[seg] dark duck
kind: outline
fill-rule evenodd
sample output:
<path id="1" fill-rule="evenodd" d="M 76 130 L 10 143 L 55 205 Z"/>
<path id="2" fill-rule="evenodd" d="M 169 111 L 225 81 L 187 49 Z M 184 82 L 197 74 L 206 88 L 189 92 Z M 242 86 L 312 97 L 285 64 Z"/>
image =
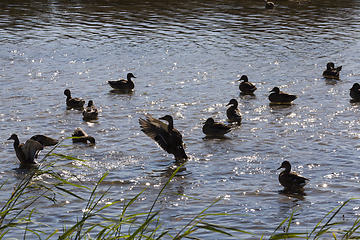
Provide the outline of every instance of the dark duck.
<path id="1" fill-rule="evenodd" d="M 181 133 L 174 128 L 172 116 L 166 115 L 158 119 L 154 118 L 150 114 L 146 114 L 146 119 L 140 118 L 139 121 L 141 129 L 146 135 L 152 139 L 164 150 L 169 154 L 173 154 L 176 160 L 182 160 L 188 158 L 184 150 L 185 146 L 183 142 Z M 168 122 L 167 124 L 159 120 L 164 120 Z"/>

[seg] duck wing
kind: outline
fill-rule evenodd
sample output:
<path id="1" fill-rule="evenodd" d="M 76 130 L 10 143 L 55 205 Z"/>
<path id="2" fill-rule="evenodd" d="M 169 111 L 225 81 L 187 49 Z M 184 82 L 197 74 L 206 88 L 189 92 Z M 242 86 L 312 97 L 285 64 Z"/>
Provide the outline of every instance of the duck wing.
<path id="1" fill-rule="evenodd" d="M 335 78 L 339 77 L 340 71 L 342 70 L 342 66 L 338 66 L 340 67 L 330 69 L 326 69 L 323 73 L 323 76 L 326 77 L 337 77 Z"/>
<path id="2" fill-rule="evenodd" d="M 255 85 L 250 82 L 241 82 L 239 86 L 240 91 L 244 93 L 252 93 L 257 89 Z"/>
<path id="3" fill-rule="evenodd" d="M 308 183 L 305 181 L 309 181 L 310 180 L 306 178 L 295 172 L 292 172 L 288 173 L 283 173 L 279 175 L 279 180 L 281 184 L 282 185 L 286 188 L 293 189 L 297 189 L 302 188 Z"/>
<path id="4" fill-rule="evenodd" d="M 27 140 L 21 147 L 21 150 L 22 152 L 25 156 L 25 163 L 35 164 L 36 163 L 34 159 L 37 158 L 40 151 L 43 150 L 43 146 L 40 142 L 33 140 L 29 139 L 31 140 Z"/>
<path id="5" fill-rule="evenodd" d="M 139 119 L 141 130 L 143 132 L 149 137 L 155 141 L 161 148 L 169 153 L 169 146 L 171 142 L 171 136 L 169 132 L 168 131 L 168 125 L 161 121 L 153 117 L 149 114 L 146 114 L 146 119 L 140 118 Z"/>
<path id="6" fill-rule="evenodd" d="M 287 101 L 289 102 L 294 101 L 297 97 L 297 95 L 290 94 L 286 93 L 280 92 L 280 96 L 283 96 L 281 97 L 285 100 L 283 101 Z"/>
<path id="7" fill-rule="evenodd" d="M 203 131 L 206 135 L 213 136 L 220 136 L 225 134 L 231 131 L 231 127 L 226 125 L 222 123 L 215 123 L 211 125 L 209 124 L 205 124 L 203 127 Z"/>
<path id="8" fill-rule="evenodd" d="M 44 135 L 35 135 L 30 138 L 30 139 L 36 141 L 40 143 L 44 146 L 53 146 L 57 144 L 58 142 L 59 141 L 50 137 L 48 137 Z"/>
<path id="9" fill-rule="evenodd" d="M 85 103 L 86 102 L 82 99 L 78 98 L 71 98 L 67 100 L 67 105 L 71 107 L 77 107 L 82 108 Z"/>
<path id="10" fill-rule="evenodd" d="M 120 79 L 116 81 L 108 81 L 108 83 L 112 88 L 117 89 L 124 89 L 122 88 L 127 87 L 127 85 L 131 85 L 130 84 L 128 80 L 124 79 Z M 130 87 L 132 86 L 128 86 Z"/>
<path id="11" fill-rule="evenodd" d="M 279 94 L 273 93 L 269 95 L 269 99 L 271 102 L 288 103 L 289 103 L 295 100 L 297 97 L 296 95 L 288 94 L 289 93 L 280 92 Z"/>
<path id="12" fill-rule="evenodd" d="M 232 106 L 233 107 L 228 108 L 227 111 L 227 116 L 230 121 L 235 122 L 241 122 L 242 118 L 240 109 L 238 108 L 236 108 Z"/>

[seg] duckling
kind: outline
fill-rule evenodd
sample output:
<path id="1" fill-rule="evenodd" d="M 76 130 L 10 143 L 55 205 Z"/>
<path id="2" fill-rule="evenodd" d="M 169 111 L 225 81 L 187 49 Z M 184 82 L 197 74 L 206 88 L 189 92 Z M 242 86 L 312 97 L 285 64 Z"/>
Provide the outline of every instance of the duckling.
<path id="1" fill-rule="evenodd" d="M 180 132 L 174 128 L 172 116 L 166 115 L 158 119 L 154 118 L 150 114 L 146 114 L 146 119 L 140 118 L 139 119 L 141 130 L 143 132 L 149 137 L 155 141 L 159 146 L 169 154 L 173 154 L 176 160 L 186 159 L 188 158 L 184 150 L 185 146 L 182 140 L 182 136 Z M 168 122 L 167 124 L 159 120 L 164 120 Z"/>
<path id="2" fill-rule="evenodd" d="M 84 130 L 79 127 L 75 129 L 72 135 L 72 137 L 77 137 L 72 139 L 73 143 L 77 143 L 81 142 L 83 143 L 87 143 L 87 141 L 88 141 L 93 144 L 95 144 L 95 139 L 87 134 L 86 133 Z"/>
<path id="3" fill-rule="evenodd" d="M 14 140 L 14 147 L 16 155 L 20 162 L 20 165 L 25 166 L 33 164 L 36 164 L 35 158 L 37 158 L 41 150 L 43 150 L 43 146 L 40 142 L 30 139 L 25 142 L 20 144 L 19 138 L 16 134 L 12 134 L 10 138 L 7 139 L 10 140 Z"/>
<path id="4" fill-rule="evenodd" d="M 82 113 L 84 118 L 84 120 L 93 120 L 98 118 L 98 110 L 94 104 L 92 100 L 89 100 L 87 108 L 86 106 Z"/>
<path id="5" fill-rule="evenodd" d="M 41 145 L 42 143 L 42 146 L 53 146 L 57 144 L 58 142 L 59 141 L 50 137 L 48 137 L 44 135 L 35 135 L 30 138 L 32 140 L 38 141 Z"/>
<path id="6" fill-rule="evenodd" d="M 339 79 L 339 75 L 341 70 L 342 70 L 342 66 L 335 68 L 335 66 L 333 62 L 329 62 L 328 64 L 327 62 L 327 69 L 323 72 L 323 76 L 326 78 L 330 78 Z"/>
<path id="7" fill-rule="evenodd" d="M 289 104 L 297 98 L 297 95 L 294 95 L 290 94 L 280 91 L 281 90 L 277 87 L 275 87 L 269 92 L 273 92 L 269 95 L 269 99 L 272 104 Z"/>
<path id="8" fill-rule="evenodd" d="M 267 0 L 263 1 L 265 2 L 265 8 L 268 9 L 273 9 L 275 6 L 276 5 L 272 2 L 270 2 Z"/>
<path id="9" fill-rule="evenodd" d="M 257 87 L 252 83 L 248 81 L 248 79 L 247 75 L 242 75 L 240 79 L 237 81 L 239 81 L 243 80 L 244 81 L 239 84 L 239 90 L 240 90 L 242 94 L 254 94 L 254 91 L 256 91 Z"/>
<path id="10" fill-rule="evenodd" d="M 284 161 L 278 169 L 285 168 L 285 170 L 280 173 L 279 177 L 279 181 L 282 186 L 284 186 L 285 189 L 296 190 L 304 187 L 307 183 L 306 181 L 309 181 L 309 179 L 304 177 L 299 174 L 295 172 L 291 172 L 291 165 L 289 161 Z"/>
<path id="11" fill-rule="evenodd" d="M 64 93 L 67 97 L 66 102 L 68 108 L 83 108 L 83 106 L 85 103 L 86 102 L 82 99 L 78 98 L 73 98 L 71 97 L 71 93 L 69 89 L 66 89 L 64 92 Z"/>
<path id="12" fill-rule="evenodd" d="M 134 89 L 134 83 L 131 78 L 136 78 L 132 73 L 128 73 L 127 76 L 127 80 L 125 79 L 120 79 L 116 81 L 108 81 L 109 84 L 112 88 L 120 90 L 129 90 Z"/>
<path id="13" fill-rule="evenodd" d="M 355 101 L 360 101 L 360 84 L 356 83 L 355 82 L 350 90 L 350 94 L 351 98 Z"/>
<path id="14" fill-rule="evenodd" d="M 231 127 L 219 122 L 215 122 L 213 118 L 208 118 L 203 126 L 202 130 L 204 134 L 205 134 L 208 136 L 222 136 L 231 131 Z"/>
<path id="15" fill-rule="evenodd" d="M 235 99 L 231 99 L 229 103 L 225 106 L 232 105 L 227 110 L 227 116 L 231 123 L 232 122 L 236 122 L 241 123 L 242 118 L 240 109 L 238 107 L 238 101 Z"/>

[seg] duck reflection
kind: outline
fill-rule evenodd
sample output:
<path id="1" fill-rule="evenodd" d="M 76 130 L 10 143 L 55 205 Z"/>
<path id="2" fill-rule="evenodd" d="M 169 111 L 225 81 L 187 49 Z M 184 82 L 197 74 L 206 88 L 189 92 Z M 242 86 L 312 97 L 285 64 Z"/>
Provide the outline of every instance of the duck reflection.
<path id="1" fill-rule="evenodd" d="M 337 79 L 325 78 L 325 81 L 326 85 L 336 85 L 339 81 L 341 79 Z"/>
<path id="2" fill-rule="evenodd" d="M 272 111 L 271 112 L 273 113 L 280 112 L 280 109 L 281 110 L 286 109 L 290 109 L 294 107 L 294 105 L 290 104 L 281 104 L 275 105 L 277 104 L 271 104 L 270 102 L 269 106 Z M 279 110 L 279 111 L 278 111 L 275 110 Z"/>
<path id="3" fill-rule="evenodd" d="M 284 189 L 279 191 L 279 194 L 281 194 L 289 198 L 295 199 L 295 201 L 300 200 L 305 200 L 305 196 L 307 196 L 307 194 L 306 194 L 304 189 L 291 190 L 289 189 Z"/>
<path id="4" fill-rule="evenodd" d="M 187 175 L 186 173 L 187 169 L 184 165 L 184 161 L 175 161 L 175 165 L 169 166 L 162 170 L 153 170 L 153 172 L 155 172 L 159 173 L 159 176 L 162 177 L 167 178 L 171 177 L 174 172 L 179 168 L 178 172 L 177 172 L 175 177 L 178 176 L 183 176 Z"/>
<path id="5" fill-rule="evenodd" d="M 250 99 L 254 100 L 257 99 L 256 95 L 254 94 L 245 94 L 241 92 L 240 91 L 239 96 L 240 98 L 246 100 Z"/>
<path id="6" fill-rule="evenodd" d="M 130 96 L 134 94 L 135 91 L 132 89 L 129 90 L 125 89 L 113 89 L 109 91 L 111 93 L 109 94 L 116 95 L 121 94 L 125 94 Z"/>

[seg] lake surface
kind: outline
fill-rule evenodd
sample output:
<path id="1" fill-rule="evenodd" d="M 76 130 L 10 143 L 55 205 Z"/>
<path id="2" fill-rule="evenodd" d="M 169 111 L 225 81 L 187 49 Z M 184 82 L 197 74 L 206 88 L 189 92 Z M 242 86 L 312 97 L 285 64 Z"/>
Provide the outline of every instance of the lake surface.
<path id="1" fill-rule="evenodd" d="M 65 177 L 73 176 L 91 189 L 104 173 L 110 172 L 100 187 L 100 193 L 112 186 L 102 204 L 131 198 L 147 188 L 132 207 L 132 212 L 146 212 L 176 167 L 175 157 L 166 153 L 140 130 L 138 119 L 148 113 L 158 118 L 168 114 L 173 115 L 175 127 L 182 133 L 189 158 L 160 198 L 155 210 L 163 209 L 160 218 L 166 228 L 183 226 L 218 198 L 223 197 L 207 213 L 229 213 L 231 216 L 209 216 L 205 221 L 246 231 L 256 234 L 233 233 L 241 239 L 259 239 L 263 234 L 267 239 L 280 223 L 296 209 L 291 232 L 309 232 L 327 213 L 347 200 L 360 197 L 359 171 L 360 129 L 360 104 L 350 102 L 349 90 L 355 82 L 360 82 L 360 3 L 356 1 L 276 1 L 276 9 L 266 11 L 262 1 L 239 0 L 204 1 L 163 1 L 159 0 L 109 1 L 3 1 L 0 5 L 0 82 L 1 176 L 1 184 L 8 179 L 0 194 L 2 201 L 8 199 L 15 185 L 23 177 L 11 142 L 6 140 L 15 132 L 23 143 L 35 133 L 66 140 L 54 152 L 86 160 L 87 168 L 82 162 L 51 156 L 46 160 L 55 163 L 54 171 Z M 51 229 L 41 228 L 46 232 L 63 228 L 64 224 L 74 224 L 87 204 L 72 197 L 59 195 L 57 204 L 43 198 L 38 203 L 36 220 L 49 225 Z M 205 139 L 201 126 L 209 116 L 227 124 L 226 105 L 233 98 L 237 98 L 244 121 L 223 139 Z M 279 167 L 284 160 L 290 160 L 294 170 L 310 179 L 303 194 L 285 194 L 278 181 Z M 94 101 L 100 112 L 98 121 L 84 122 L 80 111 L 66 109 L 64 91 L 67 87 L 74 96 Z M 299 96 L 291 106 L 269 106 L 268 93 L 274 86 Z M 349 229 L 359 214 L 359 200 L 351 200 L 334 220 L 346 222 L 334 229 Z M 128 94 L 120 94 L 112 91 L 107 81 L 125 77 L 129 71 L 135 75 L 135 91 Z M 68 138 L 77 126 L 96 138 L 96 145 L 74 144 Z M 245 73 L 258 88 L 254 96 L 240 96 L 237 81 Z M 321 76 L 328 61 L 343 66 L 339 80 L 326 80 Z M 198 230 L 193 236 L 206 239 L 231 239 L 231 237 Z M 123 202 L 106 211 L 114 216 L 121 215 Z M 71 190 L 87 199 L 91 193 L 67 186 Z M 15 229 L 6 236 L 19 238 L 24 231 Z M 44 155 L 52 148 L 46 147 L 40 155 Z M 56 181 L 49 177 L 46 181 Z"/>

